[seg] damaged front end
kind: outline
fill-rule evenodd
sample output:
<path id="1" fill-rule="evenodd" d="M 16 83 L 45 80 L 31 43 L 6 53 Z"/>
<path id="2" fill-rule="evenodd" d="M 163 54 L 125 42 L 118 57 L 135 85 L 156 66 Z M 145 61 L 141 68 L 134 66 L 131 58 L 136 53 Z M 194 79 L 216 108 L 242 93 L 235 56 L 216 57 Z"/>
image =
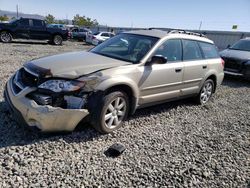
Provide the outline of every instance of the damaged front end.
<path id="1" fill-rule="evenodd" d="M 53 76 L 49 70 L 26 65 L 17 72 L 8 82 L 6 86 L 5 95 L 6 100 L 10 107 L 21 114 L 24 120 L 29 126 L 38 128 L 43 131 L 70 131 L 74 130 L 78 123 L 89 114 L 88 107 L 88 100 L 91 95 L 93 95 L 93 89 L 99 81 L 98 75 L 95 75 L 84 78 L 73 80 L 58 78 L 53 78 Z"/>

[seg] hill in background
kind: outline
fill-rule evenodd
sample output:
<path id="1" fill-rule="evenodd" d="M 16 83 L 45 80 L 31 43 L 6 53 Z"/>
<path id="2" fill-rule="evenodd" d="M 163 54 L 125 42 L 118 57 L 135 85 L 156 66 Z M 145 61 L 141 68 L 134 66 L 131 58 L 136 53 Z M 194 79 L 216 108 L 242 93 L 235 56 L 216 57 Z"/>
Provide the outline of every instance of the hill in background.
<path id="1" fill-rule="evenodd" d="M 44 16 L 43 16 L 36 14 L 27 14 L 19 12 L 18 15 L 19 17 L 28 18 L 40 19 L 44 19 Z M 9 19 L 10 19 L 17 16 L 16 12 L 1 10 L 0 11 L 0 16 L 4 16 L 5 15 L 9 17 Z"/>

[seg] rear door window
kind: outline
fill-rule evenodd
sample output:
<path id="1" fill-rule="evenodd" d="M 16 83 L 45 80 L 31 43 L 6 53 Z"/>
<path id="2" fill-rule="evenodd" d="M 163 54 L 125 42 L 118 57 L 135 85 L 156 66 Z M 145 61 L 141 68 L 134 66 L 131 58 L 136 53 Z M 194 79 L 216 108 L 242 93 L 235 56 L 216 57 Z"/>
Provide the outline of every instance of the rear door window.
<path id="1" fill-rule="evenodd" d="M 166 57 L 168 62 L 181 61 L 182 59 L 182 51 L 181 40 L 177 39 L 170 39 L 165 42 L 158 48 L 154 54 L 155 55 L 161 55 L 165 57 Z"/>
<path id="2" fill-rule="evenodd" d="M 192 40 L 188 40 L 184 39 L 183 41 L 182 39 L 183 45 L 183 60 L 185 61 L 194 60 L 198 60 L 203 59 L 201 51 L 199 46 L 197 42 Z"/>
<path id="3" fill-rule="evenodd" d="M 36 27 L 42 27 L 43 25 L 43 21 L 39 20 L 33 20 L 33 26 Z"/>
<path id="4" fill-rule="evenodd" d="M 216 47 L 215 46 L 215 45 L 203 42 L 198 42 L 201 48 L 205 58 L 208 59 L 215 58 L 219 58 L 219 54 Z"/>

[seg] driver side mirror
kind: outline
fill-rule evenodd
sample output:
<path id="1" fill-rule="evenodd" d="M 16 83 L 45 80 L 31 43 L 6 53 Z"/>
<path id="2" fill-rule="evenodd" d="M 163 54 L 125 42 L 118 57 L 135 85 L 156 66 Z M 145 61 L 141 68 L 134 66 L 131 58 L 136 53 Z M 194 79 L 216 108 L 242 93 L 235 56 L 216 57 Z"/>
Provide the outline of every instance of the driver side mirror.
<path id="1" fill-rule="evenodd" d="M 230 48 L 231 46 L 232 45 L 228 44 L 227 48 Z"/>
<path id="2" fill-rule="evenodd" d="M 161 55 L 154 55 L 151 59 L 150 63 L 149 61 L 150 65 L 155 64 L 163 64 L 167 63 L 167 58 Z"/>

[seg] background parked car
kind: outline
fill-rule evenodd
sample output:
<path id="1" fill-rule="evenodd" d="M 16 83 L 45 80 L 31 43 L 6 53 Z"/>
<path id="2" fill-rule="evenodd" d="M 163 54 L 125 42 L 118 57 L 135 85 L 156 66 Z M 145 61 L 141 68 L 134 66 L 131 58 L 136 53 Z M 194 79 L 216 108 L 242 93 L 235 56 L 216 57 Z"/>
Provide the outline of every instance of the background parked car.
<path id="1" fill-rule="evenodd" d="M 44 20 L 36 19 L 25 18 L 21 18 L 19 19 L 15 19 L 8 23 L 1 23 L 0 26 L 0 41 L 6 43 L 7 43 L 11 42 L 13 38 L 31 39 L 40 40 L 49 40 L 50 43 L 57 45 L 61 45 L 63 40 L 66 40 L 68 37 L 68 31 L 63 29 L 49 27 L 48 28 L 46 23 Z"/>
<path id="2" fill-rule="evenodd" d="M 72 39 L 75 39 L 79 41 L 85 41 L 86 39 L 86 35 L 88 34 L 92 34 L 91 30 L 86 28 L 76 28 L 72 30 L 71 29 L 72 35 Z"/>
<path id="3" fill-rule="evenodd" d="M 114 36 L 114 34 L 110 32 L 97 32 L 93 34 L 88 34 L 86 37 L 86 42 L 94 45 L 97 45 Z"/>
<path id="4" fill-rule="evenodd" d="M 68 38 L 72 38 L 72 30 L 77 29 L 80 27 L 76 25 L 65 25 L 65 26 L 68 31 Z"/>
<path id="5" fill-rule="evenodd" d="M 242 76 L 246 78 L 250 79 L 250 38 L 245 38 L 247 39 L 242 39 L 237 42 L 233 45 L 220 53 L 221 56 L 225 62 L 225 66 L 224 71 L 226 74 L 238 76 Z"/>

